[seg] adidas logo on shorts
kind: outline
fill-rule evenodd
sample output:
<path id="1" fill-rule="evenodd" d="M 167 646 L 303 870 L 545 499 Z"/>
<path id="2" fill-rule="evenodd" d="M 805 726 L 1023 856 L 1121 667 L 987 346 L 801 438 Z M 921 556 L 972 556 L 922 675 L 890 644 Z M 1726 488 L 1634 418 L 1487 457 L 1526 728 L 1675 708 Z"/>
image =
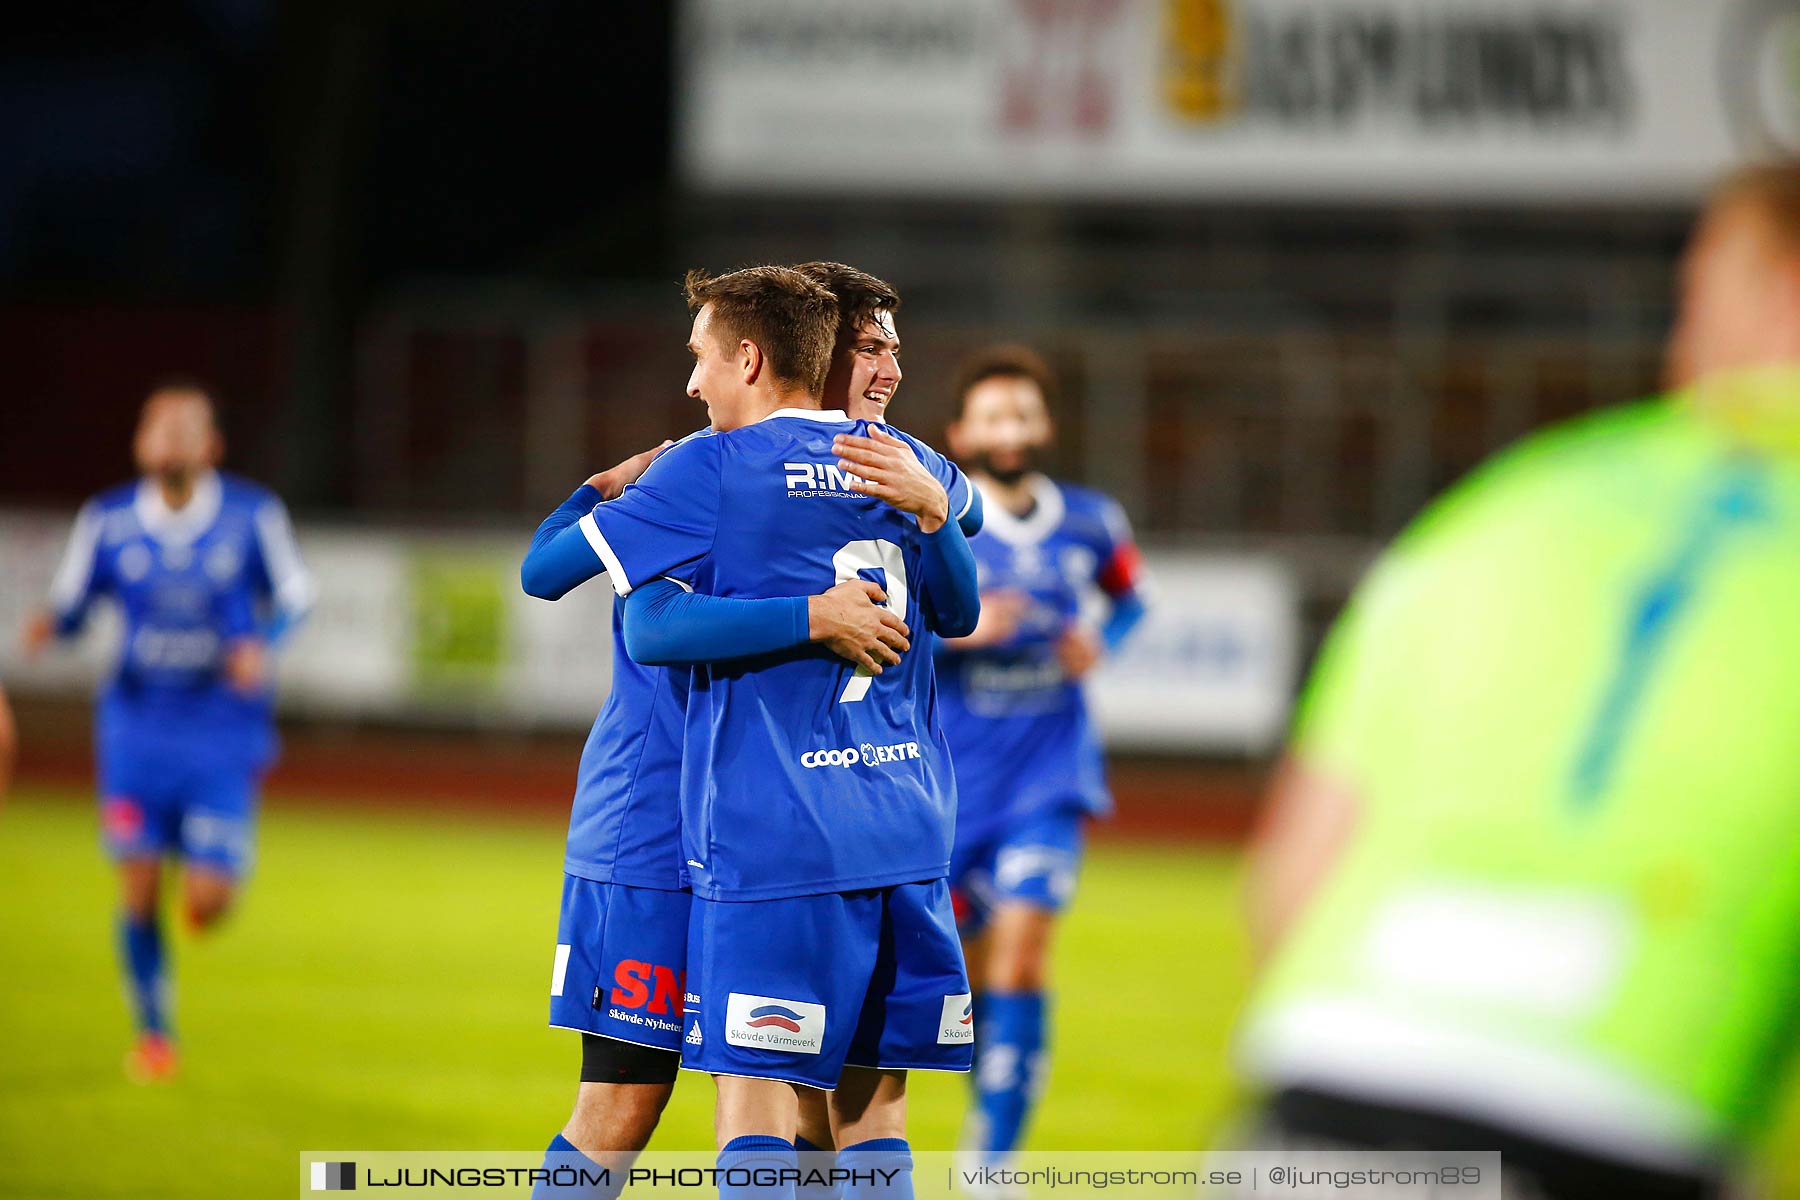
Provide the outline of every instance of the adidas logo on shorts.
<path id="1" fill-rule="evenodd" d="M 702 1036 L 701 1029 L 698 1023 L 695 1023 L 686 1036 L 684 1040 L 687 1044 L 698 1046 L 702 1044 Z"/>

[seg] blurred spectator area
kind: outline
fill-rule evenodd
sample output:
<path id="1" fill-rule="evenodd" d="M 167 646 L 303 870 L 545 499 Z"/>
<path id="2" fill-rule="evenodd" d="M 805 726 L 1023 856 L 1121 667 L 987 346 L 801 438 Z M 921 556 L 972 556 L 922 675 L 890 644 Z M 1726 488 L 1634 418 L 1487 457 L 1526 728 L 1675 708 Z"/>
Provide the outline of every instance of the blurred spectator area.
<path id="1" fill-rule="evenodd" d="M 1675 212 L 1055 208 L 687 201 L 678 206 L 678 261 L 723 269 L 749 262 L 838 256 L 893 279 L 902 289 L 905 373 L 895 423 L 933 441 L 942 439 L 957 360 L 989 339 L 1022 339 L 1043 348 L 1062 373 L 1060 472 L 1121 496 L 1147 542 L 1275 551 L 1301 574 L 1313 612 L 1328 612 L 1381 541 L 1480 458 L 1536 426 L 1655 390 L 1686 214 Z M 171 370 L 198 374 L 221 386 L 234 466 L 283 488 L 301 515 L 435 526 L 516 525 L 539 517 L 592 471 L 705 420 L 683 389 L 689 370 L 677 267 L 662 284 L 572 286 L 491 278 L 396 285 L 371 298 L 353 321 L 331 427 L 299 429 L 288 396 L 306 348 L 276 308 L 14 303 L 0 326 L 10 380 L 0 464 L 12 502 L 63 506 L 128 473 L 130 421 L 146 384 Z M 294 455 L 299 435 L 324 444 L 325 454 Z"/>
<path id="2" fill-rule="evenodd" d="M 1686 214 L 1561 211 L 1498 214 L 1353 210 L 1343 212 L 842 206 L 712 201 L 685 210 L 687 260 L 719 270 L 749 262 L 838 256 L 896 281 L 906 298 L 900 323 L 905 374 L 894 422 L 930 440 L 942 439 L 957 360 L 989 339 L 1027 340 L 1046 352 L 1062 374 L 1060 472 L 1119 495 L 1147 540 L 1162 544 L 1274 550 L 1301 572 L 1311 598 L 1329 608 L 1376 547 L 1440 490 L 1491 451 L 1544 423 L 1655 390 Z M 593 469 L 704 423 L 702 408 L 682 393 L 689 369 L 679 285 L 581 295 L 492 285 L 419 287 L 386 297 L 358 331 L 354 438 L 356 507 L 415 518 L 548 510 Z"/>

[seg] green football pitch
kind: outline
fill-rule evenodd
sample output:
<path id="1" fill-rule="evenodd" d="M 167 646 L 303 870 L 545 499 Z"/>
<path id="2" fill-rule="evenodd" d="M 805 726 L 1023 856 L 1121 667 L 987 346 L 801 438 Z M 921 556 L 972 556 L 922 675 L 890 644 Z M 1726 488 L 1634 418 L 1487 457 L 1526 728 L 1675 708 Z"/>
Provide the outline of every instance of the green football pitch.
<path id="1" fill-rule="evenodd" d="M 564 830 L 548 820 L 387 809 L 266 804 L 257 865 L 239 912 L 214 936 L 175 935 L 176 1016 L 184 1057 L 178 1080 L 146 1089 L 126 1082 L 120 1070 L 129 1030 L 113 952 L 112 881 L 97 849 L 92 808 L 81 796 L 27 792 L 0 810 L 0 871 L 6 902 L 0 934 L 0 1197 L 236 1196 L 288 1195 L 302 1149 L 539 1149 L 560 1126 L 573 1098 L 578 1038 L 545 1026 Z M 1218 850 L 1106 846 L 1093 855 L 1065 938 L 1056 1013 L 1059 1053 L 1033 1140 L 1044 1148 L 1194 1148 L 1231 1103 L 1223 1037 L 1246 974 L 1233 901 L 1233 857 Z M 914 1143 L 923 1148 L 950 1149 L 963 1113 L 962 1078 L 919 1075 L 909 1102 Z M 653 1148 L 710 1149 L 710 1080 L 684 1074 Z"/>
<path id="2" fill-rule="evenodd" d="M 0 1197 L 236 1197 L 290 1194 L 301 1150 L 540 1149 L 564 1118 L 575 1087 L 576 1037 L 544 1026 L 560 874 L 561 828 L 549 821 L 389 808 L 311 807 L 272 799 L 262 821 L 258 868 L 238 914 L 215 936 L 173 938 L 183 1070 L 170 1084 L 134 1087 L 120 1073 L 129 1033 L 112 950 L 112 881 L 97 851 L 91 805 L 75 794 L 27 791 L 0 810 L 0 879 L 5 879 L 0 955 Z M 1039 1149 L 1183 1149 L 1199 1146 L 1231 1114 L 1234 1102 L 1226 1037 L 1247 976 L 1233 852 L 1178 843 L 1152 847 L 1103 843 L 1092 852 L 1059 952 L 1053 1078 L 1031 1138 Z M 964 1102 L 959 1078 L 918 1076 L 910 1105 L 913 1142 L 926 1150 L 952 1147 Z M 653 1148 L 710 1148 L 710 1082 L 685 1074 Z M 1800 1194 L 1791 1152 L 1777 1194 Z"/>

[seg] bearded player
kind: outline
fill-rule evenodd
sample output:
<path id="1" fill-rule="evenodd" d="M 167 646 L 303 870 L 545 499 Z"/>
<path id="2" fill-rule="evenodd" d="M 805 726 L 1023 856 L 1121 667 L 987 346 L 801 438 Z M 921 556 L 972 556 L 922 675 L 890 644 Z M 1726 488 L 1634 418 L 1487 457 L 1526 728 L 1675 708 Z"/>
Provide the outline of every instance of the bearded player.
<path id="1" fill-rule="evenodd" d="M 1057 917 L 1071 899 L 1087 822 L 1110 809 L 1100 744 L 1083 693 L 1083 681 L 1105 655 L 1117 649 L 1145 614 L 1139 590 L 1139 554 L 1120 506 L 1100 493 L 1053 480 L 1038 469 L 1054 438 L 1052 375 L 1040 356 L 1022 347 L 996 347 L 967 362 L 958 388 L 959 412 L 948 433 L 952 454 L 968 468 L 984 498 L 985 532 L 971 541 L 980 573 L 983 616 L 972 636 L 942 642 L 937 661 L 945 732 L 954 757 L 959 799 L 951 875 L 978 1014 L 974 1109 L 964 1145 L 989 1163 L 1018 1147 L 1045 1074 L 1050 953 Z M 1106 611 L 1097 627 L 1083 615 L 1094 604 Z"/>
<path id="2" fill-rule="evenodd" d="M 165 858 L 182 863 L 184 911 L 194 930 L 212 928 L 230 908 L 250 862 L 259 784 L 277 752 L 267 655 L 310 609 L 315 588 L 300 559 L 285 507 L 270 491 L 216 469 L 224 450 L 212 395 L 198 383 L 174 380 L 154 389 L 143 406 L 133 446 L 141 478 L 103 493 L 83 506 L 53 584 L 50 605 L 26 630 L 26 652 L 36 654 L 53 638 L 75 638 L 96 603 L 106 599 L 120 610 L 125 628 L 118 662 L 98 697 L 96 740 L 103 839 L 118 871 L 121 896 L 120 948 L 137 1035 L 126 1069 L 140 1081 L 167 1077 L 176 1067 L 164 935 L 160 913 Z"/>

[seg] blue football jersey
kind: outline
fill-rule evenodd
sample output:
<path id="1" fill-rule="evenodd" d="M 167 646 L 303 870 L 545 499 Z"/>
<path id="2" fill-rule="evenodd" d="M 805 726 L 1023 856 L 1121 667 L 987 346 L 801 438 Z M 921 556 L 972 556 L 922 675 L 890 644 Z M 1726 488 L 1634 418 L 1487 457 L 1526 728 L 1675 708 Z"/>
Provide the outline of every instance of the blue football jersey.
<path id="1" fill-rule="evenodd" d="M 939 720 L 929 655 L 913 653 L 878 676 L 866 675 L 820 647 L 811 647 L 694 669 L 685 716 L 681 797 L 682 852 L 695 893 L 710 899 L 758 899 L 852 890 L 943 877 L 947 872 L 955 789 Z M 789 409 L 742 429 L 684 442 L 661 455 L 637 484 L 581 520 L 620 595 L 647 579 L 669 575 L 706 594 L 751 598 L 810 595 L 857 576 L 878 582 L 915 632 L 925 628 L 917 593 L 921 536 L 913 517 L 851 490 L 831 448 L 835 436 L 869 428 L 837 411 Z"/>
<path id="2" fill-rule="evenodd" d="M 964 844 L 1019 816 L 1062 804 L 1098 813 L 1110 808 L 1100 747 L 1080 683 L 1065 676 L 1055 648 L 1064 631 L 1107 597 L 1127 595 L 1136 585 L 1140 558 L 1121 508 L 1101 493 L 1039 477 L 1033 510 L 1020 519 L 991 497 L 984 498 L 985 522 L 982 533 L 970 540 L 983 593 L 1012 590 L 1026 597 L 1027 608 L 1012 638 L 971 651 L 938 642 L 936 656 L 944 723 L 956 766 L 959 801 L 957 840 Z"/>
<path id="3" fill-rule="evenodd" d="M 639 665 L 629 657 L 624 643 L 622 605 L 614 603 L 611 618 L 613 650 L 611 688 L 583 746 L 565 851 L 564 872 L 597 881 L 671 890 L 688 886 L 680 848 L 679 798 L 682 737 L 690 670 Z M 707 429 L 689 434 L 682 442 L 711 435 Z M 590 524 L 582 520 L 584 534 Z"/>
<path id="4" fill-rule="evenodd" d="M 564 865 L 565 872 L 594 880 L 665 889 L 687 886 L 679 808 L 684 728 L 690 669 L 643 666 L 630 659 L 624 644 L 621 608 L 615 604 L 612 619 L 613 665 L 611 691 L 585 742 L 571 814 Z M 888 430 L 912 446 L 921 461 L 945 487 L 953 514 L 961 518 L 973 503 L 973 486 L 957 466 L 932 448 L 899 430 Z M 692 571 L 664 571 L 687 584 Z M 831 584 L 821 583 L 804 594 L 822 591 Z M 699 431 L 688 438 L 711 436 L 709 431 Z"/>
<path id="5" fill-rule="evenodd" d="M 51 604 L 61 636 L 77 633 L 96 599 L 114 601 L 124 620 L 119 657 L 100 694 L 99 733 L 103 751 L 131 753 L 159 751 L 212 760 L 231 759 L 258 766 L 274 753 L 271 692 L 246 695 L 229 686 L 223 675 L 224 650 L 234 637 L 265 636 L 298 620 L 312 604 L 315 587 L 300 558 L 286 510 L 276 496 L 251 482 L 219 472 L 208 472 L 198 480 L 188 504 L 170 510 L 152 480 L 123 485 L 94 498 L 82 508 L 52 585 Z"/>
<path id="6" fill-rule="evenodd" d="M 615 603 L 612 618 L 613 657 L 611 689 L 583 747 L 563 866 L 567 873 L 594 880 L 670 890 L 686 886 L 680 850 L 679 794 L 682 765 L 682 738 L 690 670 L 639 665 L 628 657 L 623 632 L 622 605 Z"/>

